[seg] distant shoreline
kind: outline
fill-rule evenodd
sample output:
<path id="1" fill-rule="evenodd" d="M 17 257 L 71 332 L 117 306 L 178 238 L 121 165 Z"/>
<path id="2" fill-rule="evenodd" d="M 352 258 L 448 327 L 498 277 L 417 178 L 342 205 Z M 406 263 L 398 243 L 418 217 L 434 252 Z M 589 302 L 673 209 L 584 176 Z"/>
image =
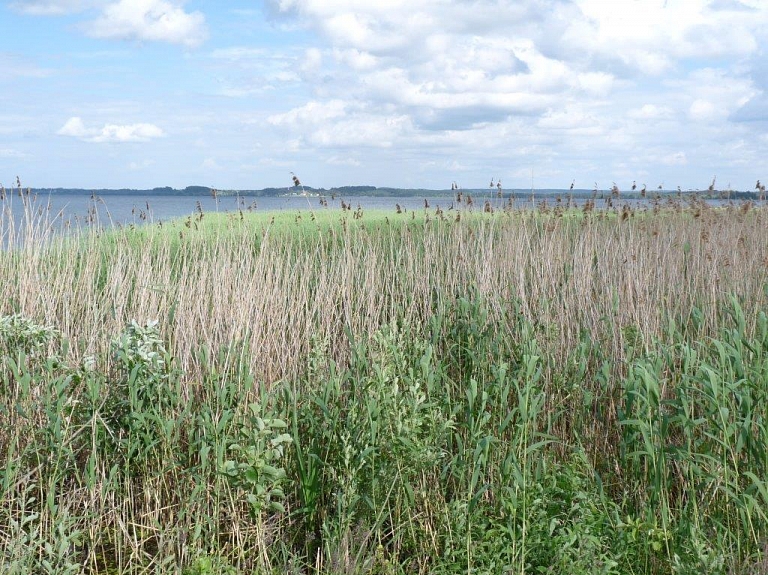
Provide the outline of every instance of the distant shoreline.
<path id="1" fill-rule="evenodd" d="M 105 197 L 115 195 L 158 196 L 211 196 L 232 197 L 236 196 L 251 197 L 307 197 L 311 198 L 324 197 L 387 197 L 396 198 L 431 197 L 453 197 L 459 192 L 476 196 L 479 199 L 485 197 L 497 197 L 499 192 L 495 189 L 485 188 L 470 188 L 457 190 L 445 189 L 401 188 L 366 186 L 346 186 L 331 188 L 294 187 L 230 190 L 225 190 L 202 186 L 189 186 L 185 188 L 158 187 L 149 189 L 134 189 L 128 188 L 110 189 L 60 188 L 23 188 L 24 192 L 29 192 L 39 195 L 92 195 Z M 655 190 L 647 192 L 645 198 L 637 191 L 621 192 L 617 199 L 652 199 L 657 196 L 662 199 L 678 196 L 685 197 L 695 196 L 704 199 L 759 200 L 761 195 L 756 191 L 722 190 L 690 190 L 679 192 L 675 190 Z M 516 196 L 559 197 L 566 198 L 570 195 L 576 198 L 594 197 L 600 199 L 611 196 L 611 189 L 594 191 L 590 189 L 503 189 L 501 193 L 503 197 Z M 5 188 L 5 194 L 17 194 L 18 188 Z"/>

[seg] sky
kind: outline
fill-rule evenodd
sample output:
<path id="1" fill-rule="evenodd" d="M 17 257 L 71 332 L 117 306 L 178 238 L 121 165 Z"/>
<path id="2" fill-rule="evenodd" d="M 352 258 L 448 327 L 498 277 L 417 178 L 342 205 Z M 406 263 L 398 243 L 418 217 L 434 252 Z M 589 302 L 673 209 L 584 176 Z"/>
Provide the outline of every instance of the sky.
<path id="1" fill-rule="evenodd" d="M 650 189 L 706 189 L 715 176 L 717 189 L 753 190 L 757 179 L 768 180 L 768 0 L 0 0 L 0 183 L 39 187 L 127 188 L 202 185 L 228 190 L 291 186 L 291 171 L 310 187 L 365 185 L 438 189 L 487 187 L 493 178 L 508 189 L 551 188 L 629 188 L 633 181 Z"/>

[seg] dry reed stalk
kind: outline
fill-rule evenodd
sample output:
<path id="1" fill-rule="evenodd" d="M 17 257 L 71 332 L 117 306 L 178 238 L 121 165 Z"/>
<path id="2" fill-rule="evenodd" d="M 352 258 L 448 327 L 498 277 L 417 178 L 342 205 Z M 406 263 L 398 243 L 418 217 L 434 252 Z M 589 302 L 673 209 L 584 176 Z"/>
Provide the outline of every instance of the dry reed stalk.
<path id="1" fill-rule="evenodd" d="M 165 232 L 147 230 L 147 239 L 138 243 L 128 230 L 112 232 L 109 247 L 99 235 L 91 231 L 77 247 L 28 243 L 20 250 L 0 254 L 0 289 L 13 296 L 2 303 L 2 313 L 17 311 L 57 326 L 71 342 L 74 356 L 105 354 L 107 343 L 131 320 L 159 319 L 180 366 L 196 378 L 194 350 L 203 344 L 213 351 L 241 340 L 247 344 L 256 377 L 270 382 L 297 374 L 312 337 L 330 340 L 340 360 L 344 359 L 344 325 L 360 337 L 398 314 L 418 325 L 435 309 L 435 298 L 458 293 L 474 284 L 498 314 L 502 303 L 515 299 L 526 316 L 543 324 L 560 326 L 548 352 L 563 358 L 584 329 L 597 335 L 606 317 L 612 320 L 614 337 L 610 344 L 619 355 L 623 346 L 621 328 L 632 325 L 648 336 L 663 333 L 663 311 L 672 314 L 696 304 L 703 310 L 710 333 L 717 329 L 717 306 L 730 291 L 756 306 L 763 302 L 768 249 L 761 237 L 766 213 L 759 207 L 744 211 L 706 210 L 696 218 L 687 210 L 624 220 L 595 213 L 564 217 L 524 212 L 405 225 L 382 234 L 348 222 L 343 229 L 305 235 L 287 232 L 256 245 L 254 236 L 243 223 L 242 233 L 189 231 L 173 250 Z"/>

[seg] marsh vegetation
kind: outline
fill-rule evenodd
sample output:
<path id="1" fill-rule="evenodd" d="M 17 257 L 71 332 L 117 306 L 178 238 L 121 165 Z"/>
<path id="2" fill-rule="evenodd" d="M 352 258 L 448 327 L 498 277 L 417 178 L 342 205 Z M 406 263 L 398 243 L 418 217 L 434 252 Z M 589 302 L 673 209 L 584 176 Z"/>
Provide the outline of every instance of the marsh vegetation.
<path id="1" fill-rule="evenodd" d="M 55 239 L 31 218 L 24 243 L 0 252 L 0 568 L 3 573 L 323 573 L 513 573 L 634 574 L 765 573 L 768 536 L 768 245 L 765 234 L 768 212 L 750 205 L 714 209 L 697 203 L 644 210 L 543 209 L 377 212 L 323 210 L 273 214 L 197 214 L 170 223 L 89 232 Z"/>

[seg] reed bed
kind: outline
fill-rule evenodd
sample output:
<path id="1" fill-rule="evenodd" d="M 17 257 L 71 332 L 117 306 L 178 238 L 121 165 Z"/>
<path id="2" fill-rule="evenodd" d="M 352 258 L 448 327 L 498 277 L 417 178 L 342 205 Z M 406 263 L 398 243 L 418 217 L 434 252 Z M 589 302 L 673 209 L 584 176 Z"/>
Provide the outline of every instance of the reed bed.
<path id="1" fill-rule="evenodd" d="M 596 337 L 608 319 L 614 329 L 609 343 L 617 354 L 623 349 L 622 327 L 634 326 L 645 338 L 662 335 L 667 318 L 681 319 L 694 305 L 702 312 L 709 336 L 719 330 L 719 307 L 729 293 L 738 295 L 751 312 L 764 305 L 768 247 L 764 234 L 767 216 L 763 210 L 705 209 L 701 212 L 639 212 L 626 222 L 611 212 L 590 213 L 521 211 L 465 215 L 463 220 L 433 218 L 372 214 L 367 222 L 334 213 L 288 215 L 273 224 L 273 216 L 205 215 L 205 226 L 181 221 L 157 227 L 88 232 L 83 238 L 50 244 L 31 238 L 23 249 L 1 253 L 0 289 L 7 295 L 0 307 L 4 314 L 19 313 L 55 327 L 70 341 L 73 357 L 105 354 L 111 337 L 131 321 L 158 320 L 170 351 L 192 379 L 198 376 L 193 353 L 202 346 L 215 350 L 239 341 L 253 350 L 248 367 L 257 379 L 269 382 L 299 375 L 311 336 L 332 340 L 340 358 L 346 354 L 344 328 L 355 334 L 369 334 L 398 316 L 422 324 L 448 298 L 473 285 L 490 306 L 516 301 L 527 319 L 558 331 L 549 338 L 547 351 L 562 359 L 584 329 Z"/>
<path id="2" fill-rule="evenodd" d="M 547 573 L 760 573 L 764 568 L 768 503 L 766 447 L 768 322 L 765 315 L 768 264 L 767 211 L 750 205 L 713 209 L 699 203 L 642 210 L 508 209 L 374 213 L 324 211 L 283 214 L 196 214 L 184 220 L 134 227 L 93 228 L 61 238 L 51 222 L 5 218 L 0 259 L 0 343 L 4 351 L 0 395 L 0 553 L 0 571 L 15 573 Z"/>

